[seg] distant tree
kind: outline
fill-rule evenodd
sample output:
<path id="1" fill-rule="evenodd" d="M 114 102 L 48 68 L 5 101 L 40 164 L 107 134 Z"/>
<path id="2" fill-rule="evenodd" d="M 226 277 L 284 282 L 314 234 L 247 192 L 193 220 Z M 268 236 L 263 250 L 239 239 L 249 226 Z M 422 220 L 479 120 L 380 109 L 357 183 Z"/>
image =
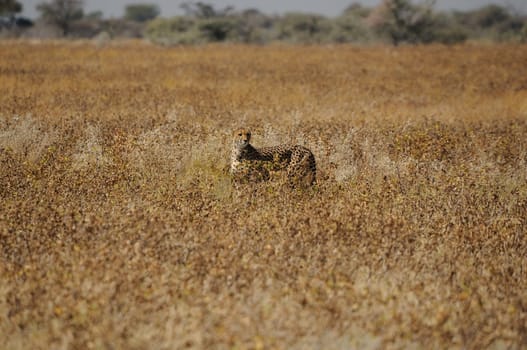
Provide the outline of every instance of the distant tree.
<path id="1" fill-rule="evenodd" d="M 31 27 L 34 23 L 32 21 L 26 18 L 17 16 L 17 14 L 21 12 L 23 8 L 22 4 L 20 2 L 13 0 L 0 0 L 0 30 L 4 28 L 6 29 L 13 30 Z"/>
<path id="2" fill-rule="evenodd" d="M 512 12 L 504 7 L 497 5 L 488 5 L 477 9 L 465 12 L 455 12 L 454 16 L 459 24 L 468 30 L 472 38 L 484 38 L 497 41 L 522 40 L 522 30 L 527 20 L 526 18 Z"/>
<path id="3" fill-rule="evenodd" d="M 324 16 L 311 14 L 297 13 L 287 13 L 277 22 L 278 35 L 277 39 L 291 42 L 302 43 L 319 43 L 328 41 L 332 28 L 332 24 L 330 20 Z"/>
<path id="4" fill-rule="evenodd" d="M 222 9 L 216 9 L 213 5 L 202 2 L 184 2 L 181 6 L 187 17 L 192 18 L 196 20 L 196 27 L 199 33 L 199 42 L 219 42 L 228 40 L 235 41 L 239 41 L 243 31 L 243 21 L 240 16 L 236 15 L 233 7 L 229 6 Z"/>
<path id="5" fill-rule="evenodd" d="M 157 18 L 149 22 L 146 27 L 145 34 L 146 37 L 153 42 L 165 45 L 190 44 L 194 44 L 200 42 L 201 37 L 199 31 L 196 26 L 196 20 L 192 18 L 184 16 L 179 16 L 168 19 L 162 18 Z"/>
<path id="6" fill-rule="evenodd" d="M 370 13 L 372 8 L 366 7 L 358 3 L 354 3 L 350 5 L 342 12 L 342 16 L 349 16 L 361 18 L 366 18 Z"/>
<path id="7" fill-rule="evenodd" d="M 495 4 L 491 4 L 476 10 L 472 13 L 474 23 L 480 27 L 484 28 L 488 28 L 504 22 L 510 20 L 511 16 L 505 8 Z"/>
<path id="8" fill-rule="evenodd" d="M 15 26 L 19 28 L 28 28 L 34 25 L 33 21 L 27 18 L 23 17 L 17 17 L 15 20 Z"/>
<path id="9" fill-rule="evenodd" d="M 247 43 L 257 43 L 261 44 L 268 41 L 271 36 L 271 32 L 273 24 L 273 19 L 256 9 L 245 9 L 239 15 L 239 31 L 240 41 Z"/>
<path id="10" fill-rule="evenodd" d="M 217 9 L 212 5 L 201 2 L 185 2 L 181 6 L 185 13 L 185 16 L 175 17 L 171 19 L 157 19 L 149 23 L 145 33 L 148 38 L 154 42 L 165 44 L 182 44 L 212 42 L 233 41 L 244 41 L 253 34 L 245 19 L 253 18 L 256 14 L 252 17 L 248 14 L 246 18 L 242 15 L 234 13 L 232 6 L 221 9 Z"/>
<path id="11" fill-rule="evenodd" d="M 352 42 L 365 42 L 371 39 L 371 31 L 367 28 L 365 19 L 368 17 L 371 12 L 370 8 L 363 6 L 357 3 L 354 3 L 346 8 L 341 15 L 334 19 L 334 29 L 332 35 L 332 40 L 339 43 Z"/>
<path id="12" fill-rule="evenodd" d="M 428 41 L 440 42 L 444 44 L 455 44 L 463 42 L 468 38 L 468 32 L 465 27 L 461 26 L 456 20 L 454 16 L 450 13 L 443 12 L 439 12 L 434 15 L 430 25 L 426 30 L 429 34 Z"/>
<path id="13" fill-rule="evenodd" d="M 214 18 L 205 19 L 201 20 L 198 24 L 198 29 L 200 30 L 201 34 L 206 42 L 219 42 L 237 38 L 237 30 L 240 26 L 239 22 L 236 18 L 222 17 Z"/>
<path id="14" fill-rule="evenodd" d="M 159 15 L 160 11 L 158 6 L 154 4 L 133 4 L 125 6 L 125 17 L 126 19 L 138 22 L 145 22 L 151 20 L 155 18 Z"/>
<path id="15" fill-rule="evenodd" d="M 68 36 L 72 22 L 81 19 L 83 16 L 83 0 L 54 0 L 49 3 L 42 3 L 37 5 L 37 9 L 41 14 L 42 18 L 49 23 L 55 25 L 61 29 L 64 36 Z"/>
<path id="16" fill-rule="evenodd" d="M 428 1 L 423 4 L 415 5 L 410 0 L 383 0 L 382 3 L 373 10 L 368 17 L 368 21 L 371 27 L 380 35 L 387 35 L 395 46 L 402 42 L 415 43 L 434 41 L 429 30 L 433 27 L 433 13 L 432 9 L 435 1 Z"/>
<path id="17" fill-rule="evenodd" d="M 13 0 L 0 0 L 0 15 L 4 15 L 11 16 L 22 11 L 23 7 L 21 3 L 17 1 Z"/>
<path id="18" fill-rule="evenodd" d="M 201 2 L 195 2 L 197 3 L 189 2 L 185 2 L 180 6 L 184 11 L 186 16 L 194 17 L 196 18 L 205 19 L 217 17 L 224 17 L 232 14 L 234 9 L 232 6 L 228 6 L 222 9 L 216 9 L 213 5 Z"/>

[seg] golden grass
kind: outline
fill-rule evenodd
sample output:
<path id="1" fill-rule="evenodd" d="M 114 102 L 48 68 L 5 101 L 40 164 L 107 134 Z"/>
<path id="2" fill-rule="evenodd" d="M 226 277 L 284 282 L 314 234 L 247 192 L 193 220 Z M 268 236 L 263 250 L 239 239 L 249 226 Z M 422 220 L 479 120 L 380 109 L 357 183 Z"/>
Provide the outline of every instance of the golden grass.
<path id="1" fill-rule="evenodd" d="M 86 42 L 0 42 L 0 341 L 6 349 L 91 348 L 281 348 L 285 349 L 414 348 L 527 348 L 527 45 L 388 48 L 384 47 L 271 47 L 219 46 L 163 48 L 132 42 L 99 47 Z M 308 146 L 316 155 L 320 182 L 310 191 L 296 191 L 271 183 L 234 186 L 223 170 L 228 161 L 231 129 L 241 125 L 252 127 L 256 147 L 290 141 Z"/>

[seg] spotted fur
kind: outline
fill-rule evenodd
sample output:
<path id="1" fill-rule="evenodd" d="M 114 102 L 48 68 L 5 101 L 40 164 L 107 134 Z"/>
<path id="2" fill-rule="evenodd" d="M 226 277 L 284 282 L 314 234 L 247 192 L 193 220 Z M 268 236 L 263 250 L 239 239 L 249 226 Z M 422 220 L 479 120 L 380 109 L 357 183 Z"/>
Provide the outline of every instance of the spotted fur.
<path id="1" fill-rule="evenodd" d="M 292 145 L 286 144 L 272 147 L 256 148 L 250 144 L 251 132 L 243 128 L 233 131 L 233 142 L 230 171 L 234 176 L 249 178 L 257 174 L 264 180 L 269 178 L 269 171 L 274 171 L 285 170 L 289 181 L 293 185 L 303 184 L 304 185 L 313 185 L 316 180 L 316 164 L 314 155 L 308 148 L 298 145 Z"/>

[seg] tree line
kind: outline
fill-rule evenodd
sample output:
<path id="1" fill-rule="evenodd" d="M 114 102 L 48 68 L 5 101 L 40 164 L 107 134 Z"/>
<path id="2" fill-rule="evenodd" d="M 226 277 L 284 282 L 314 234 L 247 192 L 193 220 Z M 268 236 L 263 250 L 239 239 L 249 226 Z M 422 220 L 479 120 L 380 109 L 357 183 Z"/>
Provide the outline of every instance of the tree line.
<path id="1" fill-rule="evenodd" d="M 236 9 L 232 7 L 219 8 L 204 2 L 186 2 L 181 5 L 182 15 L 169 18 L 159 17 L 160 11 L 157 5 L 148 3 L 127 5 L 122 19 L 104 20 L 102 12 L 84 13 L 82 0 L 53 0 L 38 5 L 39 21 L 58 28 L 63 37 L 90 37 L 106 31 L 111 37 L 128 36 L 143 37 L 155 43 L 169 45 L 226 42 L 261 44 L 280 42 L 299 44 L 356 43 L 424 44 L 437 42 L 447 44 L 453 44 L 471 40 L 510 41 L 527 42 L 527 17 L 509 8 L 494 4 L 468 11 L 440 11 L 435 8 L 433 0 L 418 3 L 408 0 L 381 0 L 377 6 L 369 7 L 353 2 L 336 17 L 327 17 L 322 15 L 297 12 L 280 15 L 268 15 L 256 9 Z M 0 18 L 4 18 L 3 24 L 10 23 L 16 27 L 16 14 L 23 8 L 16 0 L 3 0 L 0 4 Z"/>

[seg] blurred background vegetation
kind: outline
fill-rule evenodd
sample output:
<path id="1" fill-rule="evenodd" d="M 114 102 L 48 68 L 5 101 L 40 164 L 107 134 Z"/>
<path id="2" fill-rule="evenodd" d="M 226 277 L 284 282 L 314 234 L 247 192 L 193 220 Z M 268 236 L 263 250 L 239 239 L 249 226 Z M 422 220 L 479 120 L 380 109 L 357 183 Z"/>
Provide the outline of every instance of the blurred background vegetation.
<path id="1" fill-rule="evenodd" d="M 135 3 L 126 6 L 123 17 L 107 19 L 101 11 L 84 13 L 82 0 L 53 0 L 40 3 L 37 7 L 40 16 L 34 20 L 20 16 L 22 4 L 15 0 L 1 0 L 0 5 L 0 37 L 7 38 L 19 37 L 40 38 L 144 38 L 152 42 L 165 45 L 196 44 L 215 42 L 226 42 L 260 44 L 279 42 L 299 44 L 332 43 L 345 43 L 368 44 L 384 43 L 396 45 L 436 43 L 453 44 L 467 41 L 514 42 L 527 42 L 527 16 L 509 7 L 493 4 L 469 11 L 440 11 L 435 8 L 434 1 L 382 0 L 374 7 L 368 7 L 352 2 L 339 16 L 331 17 L 308 13 L 286 13 L 282 15 L 270 15 L 255 9 L 218 8 L 206 2 L 186 2 L 181 5 L 182 15 L 169 18 L 160 17 L 159 6 L 151 3 Z"/>

